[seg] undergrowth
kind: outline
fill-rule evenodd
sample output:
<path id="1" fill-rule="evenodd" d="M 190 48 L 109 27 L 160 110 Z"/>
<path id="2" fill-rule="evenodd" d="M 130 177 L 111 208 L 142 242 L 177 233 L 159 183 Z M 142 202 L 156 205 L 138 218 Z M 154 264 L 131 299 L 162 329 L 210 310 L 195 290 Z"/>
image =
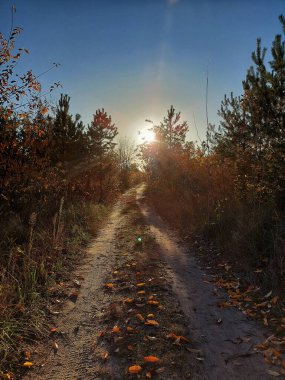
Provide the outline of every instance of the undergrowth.
<path id="1" fill-rule="evenodd" d="M 47 333 L 46 323 L 48 312 L 49 290 L 56 282 L 63 281 L 69 276 L 72 269 L 82 258 L 84 254 L 84 247 L 97 232 L 103 220 L 108 214 L 110 206 L 96 204 L 92 203 L 71 201 L 66 202 L 62 197 L 57 203 L 50 205 L 48 213 L 40 209 L 25 218 L 23 212 L 10 212 L 2 218 L 0 244 L 1 260 L 0 269 L 0 375 L 4 378 L 13 378 L 14 374 L 21 372 L 22 365 L 28 358 L 29 354 L 24 348 Z"/>

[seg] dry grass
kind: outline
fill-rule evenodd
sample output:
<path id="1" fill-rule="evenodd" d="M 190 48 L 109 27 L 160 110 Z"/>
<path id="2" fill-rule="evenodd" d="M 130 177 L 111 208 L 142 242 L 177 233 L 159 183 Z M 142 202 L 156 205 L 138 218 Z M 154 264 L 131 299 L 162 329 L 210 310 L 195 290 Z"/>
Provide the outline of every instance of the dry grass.
<path id="1" fill-rule="evenodd" d="M 84 247 L 92 235 L 96 234 L 102 222 L 110 209 L 106 206 L 83 203 L 66 203 L 62 197 L 57 204 L 57 209 L 54 215 L 41 215 L 41 210 L 32 213 L 26 222 L 20 213 L 10 213 L 4 216 L 1 228 L 1 244 L 0 248 L 2 257 L 0 277 L 0 376 L 10 371 L 12 373 L 20 371 L 21 365 L 25 360 L 24 348 L 46 333 L 47 304 L 50 293 L 48 289 L 58 282 L 68 278 L 69 272 L 83 257 Z"/>

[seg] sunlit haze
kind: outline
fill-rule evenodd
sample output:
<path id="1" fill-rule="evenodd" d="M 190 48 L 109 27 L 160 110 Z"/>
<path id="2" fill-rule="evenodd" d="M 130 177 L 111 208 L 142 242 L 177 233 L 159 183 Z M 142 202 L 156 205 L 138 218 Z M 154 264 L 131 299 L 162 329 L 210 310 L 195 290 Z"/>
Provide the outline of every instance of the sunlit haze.
<path id="1" fill-rule="evenodd" d="M 183 119 L 188 121 L 190 128 L 189 137 L 195 140 L 205 137 L 206 119 L 205 107 L 207 70 L 209 82 L 208 105 L 210 123 L 218 123 L 217 112 L 224 95 L 232 91 L 237 95 L 241 93 L 243 80 L 247 69 L 251 64 L 251 53 L 255 48 L 257 37 L 261 37 L 264 45 L 270 47 L 275 34 L 282 31 L 277 17 L 284 11 L 284 0 L 254 0 L 250 1 L 210 0 L 193 1 L 189 0 L 131 0 L 39 1 L 35 0 L 15 1 L 2 0 L 0 8 L 1 31 L 7 36 L 11 26 L 11 5 L 15 4 L 14 24 L 23 28 L 18 45 L 30 49 L 31 53 L 24 58 L 18 70 L 32 68 L 36 74 L 43 72 L 55 62 L 61 64 L 60 68 L 51 71 L 41 77 L 43 87 L 59 80 L 63 86 L 61 91 L 71 96 L 71 112 L 81 114 L 84 122 L 89 124 L 96 109 L 104 107 L 118 127 L 121 137 L 127 135 L 139 142 L 141 136 L 138 131 L 150 128 L 145 121 L 146 117 L 159 123 L 172 103 Z M 51 101 L 56 103 L 60 92 L 51 94 Z"/>

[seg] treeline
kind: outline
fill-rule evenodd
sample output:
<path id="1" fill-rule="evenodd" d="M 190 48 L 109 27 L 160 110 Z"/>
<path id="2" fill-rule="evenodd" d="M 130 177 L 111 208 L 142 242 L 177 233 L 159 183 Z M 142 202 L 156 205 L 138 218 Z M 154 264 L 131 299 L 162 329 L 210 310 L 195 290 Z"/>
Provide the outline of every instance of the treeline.
<path id="1" fill-rule="evenodd" d="M 165 119 L 159 124 L 152 127 L 156 135 L 156 142 L 143 145 L 141 149 L 148 178 L 149 190 L 154 203 L 161 213 L 180 229 L 183 235 L 201 235 L 210 239 L 225 254 L 227 258 L 242 264 L 243 272 L 252 268 L 259 269 L 256 280 L 268 286 L 280 286 L 284 280 L 285 266 L 284 255 L 285 241 L 284 204 L 285 188 L 285 43 L 281 35 L 276 35 L 272 44 L 270 57 L 266 56 L 266 49 L 261 47 L 261 42 L 258 38 L 256 50 L 252 55 L 253 64 L 249 69 L 243 84 L 243 94 L 238 97 L 231 95 L 224 98 L 219 112 L 221 122 L 217 130 L 209 124 L 206 140 L 200 146 L 186 141 L 187 123 L 180 123 L 180 115 L 171 107 Z M 280 21 L 285 34 L 285 18 L 280 15 Z"/>
<path id="2" fill-rule="evenodd" d="M 33 71 L 22 74 L 16 73 L 16 67 L 23 54 L 29 54 L 28 49 L 14 48 L 21 28 L 14 28 L 7 39 L 0 33 L 0 378 L 2 366 L 7 370 L 19 359 L 18 350 L 19 343 L 34 338 L 39 331 L 44 316 L 43 299 L 48 292 L 48 288 L 57 286 L 65 270 L 74 262 L 78 262 L 83 244 L 87 242 L 91 230 L 96 230 L 117 195 L 139 180 L 140 173 L 135 162 L 135 149 L 130 141 L 126 139 L 116 142 L 118 130 L 111 118 L 104 109 L 96 110 L 89 125 L 84 126 L 79 114 L 70 115 L 70 96 L 62 94 L 55 108 L 48 104 L 45 95 L 59 87 L 57 82 L 45 93 Z"/>

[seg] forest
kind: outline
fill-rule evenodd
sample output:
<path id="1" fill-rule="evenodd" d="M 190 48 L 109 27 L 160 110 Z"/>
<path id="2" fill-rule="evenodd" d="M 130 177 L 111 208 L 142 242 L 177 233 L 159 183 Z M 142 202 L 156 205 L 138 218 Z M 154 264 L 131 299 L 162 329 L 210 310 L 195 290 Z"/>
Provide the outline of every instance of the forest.
<path id="1" fill-rule="evenodd" d="M 268 52 L 259 38 L 243 83 L 243 93 L 239 96 L 225 95 L 218 112 L 221 122 L 218 126 L 208 123 L 206 138 L 203 142 L 189 141 L 188 132 L 192 127 L 173 106 L 169 107 L 163 120 L 158 124 L 148 120 L 150 129 L 156 138 L 136 146 L 127 138 L 120 138 L 120 131 L 107 110 L 94 108 L 93 118 L 87 126 L 83 124 L 80 114 L 72 115 L 70 111 L 71 98 L 62 92 L 54 106 L 48 103 L 46 94 L 61 92 L 61 83 L 54 83 L 49 89 L 43 89 L 39 78 L 31 71 L 17 73 L 17 64 L 30 50 L 17 47 L 17 40 L 22 31 L 19 27 L 12 28 L 9 37 L 0 34 L 0 266 L 0 375 L 4 379 L 22 378 L 33 365 L 29 347 L 46 336 L 50 326 L 47 315 L 51 294 L 56 286 L 71 278 L 72 272 L 82 261 L 86 247 L 108 219 L 115 202 L 126 192 L 145 182 L 147 202 L 180 237 L 186 245 L 194 247 L 203 265 L 225 271 L 222 285 L 229 291 L 234 291 L 228 284 L 239 278 L 240 293 L 236 298 L 245 315 L 259 319 L 263 326 L 272 328 L 281 340 L 284 334 L 285 226 L 284 215 L 285 199 L 285 17 L 279 16 L 280 24 L 283 34 L 276 35 Z M 243 307 L 241 296 L 250 286 L 261 289 L 267 296 L 264 300 L 267 310 L 251 305 L 250 298 Z M 284 375 L 285 366 L 279 355 L 271 352 L 270 361 L 281 366 L 280 372 L 272 370 L 271 374 Z M 140 369 L 129 367 L 130 376 L 139 374 Z M 147 378 L 155 377 L 154 370 L 149 370 Z M 77 299 L 78 293 L 73 290 L 72 297 Z"/>

